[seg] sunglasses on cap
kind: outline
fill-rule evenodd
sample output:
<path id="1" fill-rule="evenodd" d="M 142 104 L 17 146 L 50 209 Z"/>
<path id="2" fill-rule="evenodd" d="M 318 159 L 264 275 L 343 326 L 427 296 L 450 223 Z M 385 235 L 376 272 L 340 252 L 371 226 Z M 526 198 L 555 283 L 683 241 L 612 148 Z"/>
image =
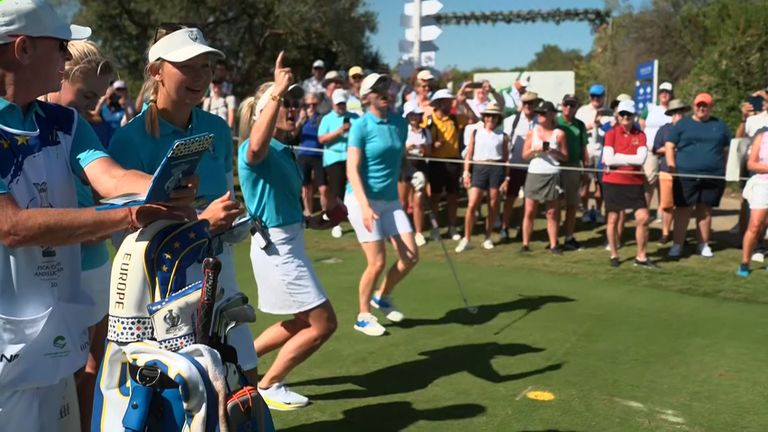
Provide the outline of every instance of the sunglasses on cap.
<path id="1" fill-rule="evenodd" d="M 153 40 L 153 44 L 167 35 L 179 30 L 186 28 L 193 28 L 198 27 L 194 24 L 190 23 L 179 23 L 165 22 L 159 24 L 155 32 Z"/>
<path id="2" fill-rule="evenodd" d="M 626 111 L 622 111 L 618 113 L 619 116 L 623 118 L 630 118 L 634 116 L 635 114 Z"/>

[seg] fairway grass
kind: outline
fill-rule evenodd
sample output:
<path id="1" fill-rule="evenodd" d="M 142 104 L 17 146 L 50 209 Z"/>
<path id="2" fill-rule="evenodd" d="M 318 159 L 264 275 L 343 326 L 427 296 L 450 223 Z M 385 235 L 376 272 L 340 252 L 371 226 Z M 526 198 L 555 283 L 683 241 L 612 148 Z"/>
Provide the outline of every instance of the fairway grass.
<path id="1" fill-rule="evenodd" d="M 379 338 L 367 337 L 351 329 L 357 312 L 357 283 L 365 262 L 353 235 L 349 230 L 341 240 L 332 239 L 327 232 L 308 232 L 307 248 L 338 315 L 339 330 L 323 348 L 289 375 L 287 384 L 313 401 L 309 407 L 293 412 L 272 412 L 279 431 L 514 431 L 518 432 L 617 431 L 767 431 L 768 415 L 764 410 L 767 392 L 765 332 L 768 327 L 768 272 L 759 269 L 746 281 L 733 276 L 738 260 L 738 250 L 716 250 L 717 256 L 709 261 L 696 256 L 672 263 L 661 262 L 658 272 L 632 267 L 633 244 L 620 250 L 625 261 L 619 269 L 611 269 L 598 232 L 585 234 L 589 249 L 550 257 L 541 242 L 532 243 L 533 254 L 519 255 L 517 242 L 486 251 L 478 247 L 459 255 L 452 252 L 455 242 L 445 240 L 470 303 L 478 307 L 478 314 L 468 314 L 463 305 L 439 244 L 431 242 L 421 249 L 421 262 L 395 293 L 395 301 L 409 319 L 396 326 L 385 322 L 390 334 Z M 236 261 L 241 289 L 258 303 L 246 243 L 237 246 Z M 255 333 L 279 319 L 259 312 Z M 555 398 L 547 402 L 528 398 L 527 392 L 548 392 Z M 275 358 L 273 352 L 262 359 L 262 371 Z"/>

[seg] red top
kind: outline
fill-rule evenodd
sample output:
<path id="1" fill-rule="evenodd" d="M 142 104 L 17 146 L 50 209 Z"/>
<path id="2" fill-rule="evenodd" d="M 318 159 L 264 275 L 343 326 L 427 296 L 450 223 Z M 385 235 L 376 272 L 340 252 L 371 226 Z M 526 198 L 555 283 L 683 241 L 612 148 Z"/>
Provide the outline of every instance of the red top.
<path id="1" fill-rule="evenodd" d="M 606 133 L 604 143 L 604 147 L 612 147 L 615 154 L 636 155 L 639 148 L 646 148 L 646 135 L 638 128 L 633 126 L 631 131 L 627 132 L 622 125 L 618 125 Z M 603 182 L 612 184 L 627 185 L 644 185 L 645 177 L 642 166 L 631 165 L 613 168 L 603 174 Z M 626 174 L 633 172 L 637 174 Z"/>

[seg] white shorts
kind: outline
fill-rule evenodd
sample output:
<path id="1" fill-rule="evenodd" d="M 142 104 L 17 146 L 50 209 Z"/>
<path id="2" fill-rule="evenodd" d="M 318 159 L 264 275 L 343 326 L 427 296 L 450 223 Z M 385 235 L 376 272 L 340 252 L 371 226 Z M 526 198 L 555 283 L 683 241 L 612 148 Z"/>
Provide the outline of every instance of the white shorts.
<path id="1" fill-rule="evenodd" d="M 79 407 L 75 388 L 74 378 L 70 376 L 53 385 L 42 387 L 35 387 L 12 391 L 0 390 L 0 423 L 2 431 L 25 431 L 80 432 Z"/>
<path id="2" fill-rule="evenodd" d="M 81 272 L 81 283 L 82 287 L 88 294 L 94 302 L 93 315 L 89 321 L 90 325 L 95 325 L 108 314 L 110 290 L 111 266 L 111 260 L 99 267 Z"/>
<path id="3" fill-rule="evenodd" d="M 271 244 L 264 249 L 260 248 L 256 242 L 251 241 L 250 256 L 258 292 L 258 308 L 265 313 L 280 315 L 287 315 L 300 313 L 314 308 L 329 300 L 319 281 L 305 250 L 303 223 L 276 228 L 268 228 Z"/>
<path id="4" fill-rule="evenodd" d="M 743 192 L 743 197 L 748 201 L 750 209 L 758 210 L 759 209 L 768 209 L 768 179 L 765 179 L 758 175 L 750 177 L 745 186 Z"/>
<path id="5" fill-rule="evenodd" d="M 354 230 L 360 243 L 373 242 L 383 240 L 386 238 L 412 232 L 413 230 L 406 214 L 398 200 L 391 201 L 369 200 L 369 204 L 374 211 L 378 214 L 379 218 L 374 221 L 373 231 L 371 233 L 364 227 L 361 207 L 353 193 L 349 193 L 345 195 L 344 202 L 348 211 L 348 219 Z"/>
<path id="6" fill-rule="evenodd" d="M 236 349 L 238 356 L 238 362 L 244 370 L 248 370 L 256 368 L 258 364 L 258 357 L 253 344 L 254 338 L 249 326 L 245 325 L 239 325 L 231 330 L 228 336 L 228 342 Z M 224 243 L 223 251 L 218 257 L 222 264 L 222 268 L 219 278 L 219 286 L 225 291 L 221 298 L 225 298 L 233 293 L 240 292 L 239 286 L 236 279 L 236 274 L 232 252 L 232 245 L 228 243 Z M 202 269 L 200 265 L 191 265 L 187 272 L 187 282 L 202 280 Z M 254 299 L 249 299 L 251 304 Z"/>

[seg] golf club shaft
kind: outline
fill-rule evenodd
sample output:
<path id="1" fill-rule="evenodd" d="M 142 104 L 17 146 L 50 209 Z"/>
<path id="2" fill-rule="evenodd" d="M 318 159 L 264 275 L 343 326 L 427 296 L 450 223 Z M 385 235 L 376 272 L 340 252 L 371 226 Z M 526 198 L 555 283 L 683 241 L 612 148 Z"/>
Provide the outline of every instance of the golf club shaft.
<path id="1" fill-rule="evenodd" d="M 467 309 L 471 308 L 467 300 L 451 258 L 445 246 L 443 241 L 442 236 L 438 236 L 438 241 L 440 244 L 454 279 L 456 283 L 457 288 L 464 304 Z M 434 212 L 430 211 L 429 219 L 433 230 L 439 229 L 439 227 L 436 214 Z"/>

